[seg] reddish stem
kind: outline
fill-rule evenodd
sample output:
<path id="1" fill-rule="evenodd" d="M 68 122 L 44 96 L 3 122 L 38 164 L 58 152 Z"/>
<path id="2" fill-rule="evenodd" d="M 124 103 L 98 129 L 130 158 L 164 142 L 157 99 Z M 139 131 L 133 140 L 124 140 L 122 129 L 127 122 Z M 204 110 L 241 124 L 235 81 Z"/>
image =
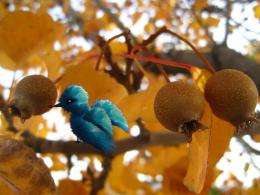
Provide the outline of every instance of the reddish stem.
<path id="1" fill-rule="evenodd" d="M 156 63 L 167 65 L 175 67 L 183 68 L 189 71 L 192 71 L 190 70 L 194 67 L 192 65 L 183 63 L 176 62 L 163 59 L 157 58 L 150 56 L 146 57 L 148 56 L 137 55 L 131 54 L 120 53 L 122 54 L 118 53 L 120 54 L 112 54 L 115 56 L 123 57 L 132 59 L 136 59 L 135 58 L 139 60 L 151 62 Z"/>

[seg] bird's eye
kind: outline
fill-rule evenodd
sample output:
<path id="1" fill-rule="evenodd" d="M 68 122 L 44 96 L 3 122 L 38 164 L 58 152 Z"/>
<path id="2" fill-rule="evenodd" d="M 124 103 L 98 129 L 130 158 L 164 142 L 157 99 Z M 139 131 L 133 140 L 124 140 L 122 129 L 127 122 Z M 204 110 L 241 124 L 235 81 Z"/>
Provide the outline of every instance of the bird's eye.
<path id="1" fill-rule="evenodd" d="M 74 101 L 71 99 L 69 99 L 65 102 L 68 104 L 72 103 Z"/>

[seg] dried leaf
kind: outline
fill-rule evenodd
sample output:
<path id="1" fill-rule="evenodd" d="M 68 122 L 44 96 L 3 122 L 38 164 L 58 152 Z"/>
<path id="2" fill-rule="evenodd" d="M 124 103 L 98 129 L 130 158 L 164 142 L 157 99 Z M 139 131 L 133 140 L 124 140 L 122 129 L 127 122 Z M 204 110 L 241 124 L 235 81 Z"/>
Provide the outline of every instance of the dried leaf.
<path id="1" fill-rule="evenodd" d="M 0 137 L 0 177 L 8 183 L 13 185 L 22 192 L 30 194 L 50 194 L 54 193 L 55 185 L 48 169 L 41 159 L 37 158 L 36 155 L 32 149 L 28 147 L 22 142 L 11 139 Z"/>
<path id="2" fill-rule="evenodd" d="M 106 73 L 102 71 L 96 71 L 94 68 L 95 61 L 92 60 L 81 64 L 76 66 L 72 66 L 67 69 L 64 74 L 59 84 L 61 86 L 62 90 L 65 88 L 70 85 L 81 85 L 89 94 L 90 100 L 90 104 L 92 104 L 98 99 L 108 99 L 112 101 L 113 103 L 118 104 L 123 97 L 127 96 L 127 90 L 120 84 Z"/>
<path id="3" fill-rule="evenodd" d="M 7 14 L 0 22 L 0 49 L 16 62 L 20 62 L 25 59 L 32 53 L 41 50 L 46 46 L 52 43 L 59 37 L 63 34 L 64 30 L 62 25 L 52 21 L 51 17 L 49 15 L 45 14 L 38 15 L 27 11 L 15 11 Z M 9 66 L 5 66 L 5 68 L 13 69 L 16 67 Z M 20 63 L 18 68 L 24 68 Z"/>

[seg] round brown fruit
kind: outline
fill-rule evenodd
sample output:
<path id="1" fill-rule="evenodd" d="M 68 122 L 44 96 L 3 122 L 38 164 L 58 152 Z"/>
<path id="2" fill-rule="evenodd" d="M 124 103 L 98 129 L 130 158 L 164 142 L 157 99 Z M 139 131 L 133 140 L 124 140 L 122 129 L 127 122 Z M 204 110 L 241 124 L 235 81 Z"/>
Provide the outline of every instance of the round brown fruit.
<path id="1" fill-rule="evenodd" d="M 258 92 L 255 83 L 247 75 L 240 71 L 232 69 L 225 69 L 215 73 L 207 82 L 205 88 L 205 98 L 209 103 L 212 110 L 215 115 L 222 119 L 230 122 L 238 127 L 245 127 L 246 124 L 250 124 L 254 119 L 254 111 L 257 104 L 258 98 Z"/>
<path id="2" fill-rule="evenodd" d="M 31 117 L 31 115 L 39 115 L 44 113 L 48 111 L 53 104 L 55 103 L 57 96 L 57 91 L 54 83 L 49 79 L 48 78 L 41 75 L 30 75 L 32 76 L 27 76 L 22 79 L 17 85 L 14 92 L 14 96 L 9 105 L 13 114 L 19 116 L 23 121 Z"/>
<path id="3" fill-rule="evenodd" d="M 182 81 L 175 81 L 177 82 L 172 82 L 165 85 L 159 90 L 155 98 L 154 104 L 154 108 L 155 114 L 160 123 L 165 127 L 170 130 L 185 133 L 186 136 L 191 139 L 192 133 L 198 129 L 202 128 L 202 124 L 198 122 L 201 118 L 204 110 L 205 102 L 203 95 L 195 85 Z"/>

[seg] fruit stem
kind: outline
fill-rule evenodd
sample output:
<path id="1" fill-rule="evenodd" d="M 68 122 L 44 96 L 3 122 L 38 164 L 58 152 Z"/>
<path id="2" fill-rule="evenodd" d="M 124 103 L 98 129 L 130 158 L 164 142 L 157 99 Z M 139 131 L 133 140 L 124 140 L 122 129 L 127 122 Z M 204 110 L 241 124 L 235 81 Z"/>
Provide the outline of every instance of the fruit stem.
<path id="1" fill-rule="evenodd" d="M 121 53 L 116 53 L 118 54 L 113 54 L 114 56 L 118 56 L 132 59 L 136 59 L 135 58 L 139 60 L 151 62 L 156 63 L 167 65 L 171 66 L 185 69 L 191 72 L 191 70 L 193 66 L 189 64 L 181 63 L 167 60 L 153 57 L 151 56 L 147 56 L 131 54 Z"/>
<path id="2" fill-rule="evenodd" d="M 127 32 L 123 32 L 119 34 L 114 36 L 106 41 L 102 49 L 96 64 L 95 69 L 96 70 L 98 70 L 99 69 L 101 60 L 106 50 L 108 45 L 109 45 L 109 43 L 113 41 L 113 40 L 122 36 L 126 36 L 130 34 L 130 31 L 125 31 Z M 98 37 L 97 38 L 98 40 Z"/>
<path id="3" fill-rule="evenodd" d="M 211 72 L 214 73 L 215 71 L 215 69 L 213 67 L 203 55 L 198 51 L 194 45 L 185 38 L 178 34 L 168 29 L 164 26 L 155 33 L 148 38 L 147 40 L 143 41 L 142 45 L 145 46 L 154 41 L 157 37 L 163 33 L 168 33 L 178 38 L 190 46 L 196 54 L 202 61 Z"/>
<path id="4" fill-rule="evenodd" d="M 183 132 L 187 138 L 189 143 L 192 141 L 192 134 L 197 131 L 199 130 L 203 130 L 208 129 L 208 127 L 202 123 L 196 120 L 192 120 L 192 121 L 187 122 L 183 124 L 181 128 L 181 132 Z"/>
<path id="5" fill-rule="evenodd" d="M 167 82 L 170 83 L 170 80 L 166 72 L 162 66 L 161 64 L 157 63 L 156 62 L 156 66 L 158 69 L 162 74 Z"/>

